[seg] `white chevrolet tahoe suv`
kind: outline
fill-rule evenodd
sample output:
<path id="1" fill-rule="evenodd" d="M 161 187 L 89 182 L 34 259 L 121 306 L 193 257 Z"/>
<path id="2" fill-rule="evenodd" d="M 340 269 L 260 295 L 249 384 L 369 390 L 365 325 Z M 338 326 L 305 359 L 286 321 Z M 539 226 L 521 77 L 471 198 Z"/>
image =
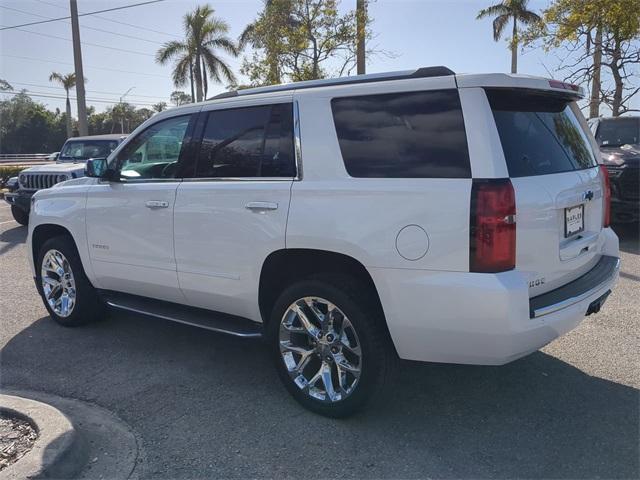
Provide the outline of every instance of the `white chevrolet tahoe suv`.
<path id="1" fill-rule="evenodd" d="M 208 101 L 159 113 L 141 126 L 106 159 L 89 160 L 86 175 L 35 193 L 29 228 L 31 259 L 36 285 L 52 318 L 63 325 L 73 326 L 97 319 L 110 307 L 245 337 L 265 337 L 285 387 L 303 406 L 327 416 L 345 416 L 360 408 L 388 377 L 396 359 L 498 366 L 529 354 L 578 325 L 585 316 L 598 311 L 619 277 L 618 239 L 608 225 L 609 193 L 607 172 L 597 164 L 598 148 L 575 102 L 582 95 L 578 87 L 547 79 L 504 74 L 456 75 L 445 67 L 427 67 L 413 71 L 298 83 L 226 93 Z"/>

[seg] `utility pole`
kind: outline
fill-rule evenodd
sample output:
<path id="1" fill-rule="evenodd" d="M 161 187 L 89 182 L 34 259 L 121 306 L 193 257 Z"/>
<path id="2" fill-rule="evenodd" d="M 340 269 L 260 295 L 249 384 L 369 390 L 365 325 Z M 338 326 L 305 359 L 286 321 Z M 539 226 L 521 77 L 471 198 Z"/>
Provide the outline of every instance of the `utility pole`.
<path id="1" fill-rule="evenodd" d="M 121 123 L 121 133 L 124 134 L 124 116 L 125 110 L 124 103 L 124 99 L 135 87 L 136 86 L 131 86 L 120 98 L 119 104 L 121 109 L 121 119 L 120 117 Z"/>
<path id="2" fill-rule="evenodd" d="M 357 41 L 356 50 L 357 74 L 361 75 L 366 73 L 365 44 L 367 16 L 366 4 L 366 0 L 357 0 L 356 5 L 356 21 Z"/>
<path id="3" fill-rule="evenodd" d="M 72 34 L 74 61 L 76 80 L 76 90 L 78 117 L 78 128 L 80 136 L 88 135 L 88 128 L 86 107 L 84 78 L 82 62 L 82 54 L 81 49 L 79 25 L 77 4 L 77 0 L 70 0 L 70 9 L 72 29 Z"/>

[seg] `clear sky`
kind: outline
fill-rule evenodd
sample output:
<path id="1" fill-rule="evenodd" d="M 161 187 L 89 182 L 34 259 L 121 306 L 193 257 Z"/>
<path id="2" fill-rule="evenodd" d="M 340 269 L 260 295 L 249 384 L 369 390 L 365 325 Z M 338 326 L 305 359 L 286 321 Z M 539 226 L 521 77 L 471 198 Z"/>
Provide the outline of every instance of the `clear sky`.
<path id="1" fill-rule="evenodd" d="M 370 13 L 374 19 L 373 30 L 376 36 L 372 43 L 396 55 L 392 58 L 381 56 L 368 60 L 368 73 L 399 70 L 432 65 L 445 65 L 457 72 L 507 72 L 510 66 L 510 56 L 506 39 L 493 42 L 491 20 L 474 20 L 478 10 L 496 0 L 377 0 L 370 5 Z M 183 14 L 208 0 L 167 0 L 165 2 L 80 18 L 82 47 L 88 104 L 100 111 L 110 104 L 116 103 L 121 95 L 133 87 L 126 100 L 139 106 L 147 106 L 158 101 L 167 101 L 174 88 L 170 79 L 171 66 L 157 66 L 153 56 L 163 42 L 181 37 Z M 24 88 L 38 100 L 53 108 L 64 108 L 64 100 L 35 96 L 36 94 L 59 96 L 65 92 L 47 81 L 52 70 L 64 73 L 73 72 L 73 55 L 71 45 L 71 27 L 69 21 L 59 21 L 0 32 L 0 77 L 10 82 L 16 90 Z M 8 26 L 68 15 L 69 0 L 0 0 L 0 25 Z M 229 23 L 232 37 L 236 38 L 247 24 L 255 18 L 262 5 L 262 0 L 209 0 L 218 15 Z M 554 54 L 535 49 L 519 56 L 519 73 L 549 76 L 546 70 L 553 71 L 558 62 Z M 80 13 L 136 3 L 141 0 L 78 0 Z M 538 12 L 548 3 L 544 0 L 531 0 L 530 8 Z M 355 7 L 356 0 L 341 0 L 340 8 L 345 11 Z M 241 58 L 228 60 L 234 71 L 239 71 Z M 212 85 L 209 92 L 210 96 L 226 89 L 221 85 Z M 113 23 L 109 19 L 130 24 Z"/>

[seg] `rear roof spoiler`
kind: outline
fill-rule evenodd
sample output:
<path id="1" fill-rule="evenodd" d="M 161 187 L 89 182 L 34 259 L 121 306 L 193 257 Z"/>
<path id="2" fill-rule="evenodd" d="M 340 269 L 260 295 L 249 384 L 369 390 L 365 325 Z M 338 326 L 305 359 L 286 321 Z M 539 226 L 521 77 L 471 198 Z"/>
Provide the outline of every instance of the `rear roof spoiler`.
<path id="1" fill-rule="evenodd" d="M 540 90 L 555 92 L 570 96 L 578 99 L 584 98 L 585 94 L 584 89 L 580 86 L 552 79 L 541 77 L 511 74 L 457 74 L 456 79 L 459 88 L 482 88 L 486 87 L 491 88 L 518 88 Z"/>

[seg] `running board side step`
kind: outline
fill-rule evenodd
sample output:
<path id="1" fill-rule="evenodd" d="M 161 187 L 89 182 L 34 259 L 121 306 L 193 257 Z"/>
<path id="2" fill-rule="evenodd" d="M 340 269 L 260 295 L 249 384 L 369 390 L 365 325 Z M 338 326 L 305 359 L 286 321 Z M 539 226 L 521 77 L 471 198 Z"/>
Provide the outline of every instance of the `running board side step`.
<path id="1" fill-rule="evenodd" d="M 214 311 L 143 297 L 116 292 L 103 290 L 99 293 L 109 307 L 116 309 L 175 322 L 230 335 L 245 338 L 261 338 L 263 334 L 263 325 L 245 318 Z"/>

